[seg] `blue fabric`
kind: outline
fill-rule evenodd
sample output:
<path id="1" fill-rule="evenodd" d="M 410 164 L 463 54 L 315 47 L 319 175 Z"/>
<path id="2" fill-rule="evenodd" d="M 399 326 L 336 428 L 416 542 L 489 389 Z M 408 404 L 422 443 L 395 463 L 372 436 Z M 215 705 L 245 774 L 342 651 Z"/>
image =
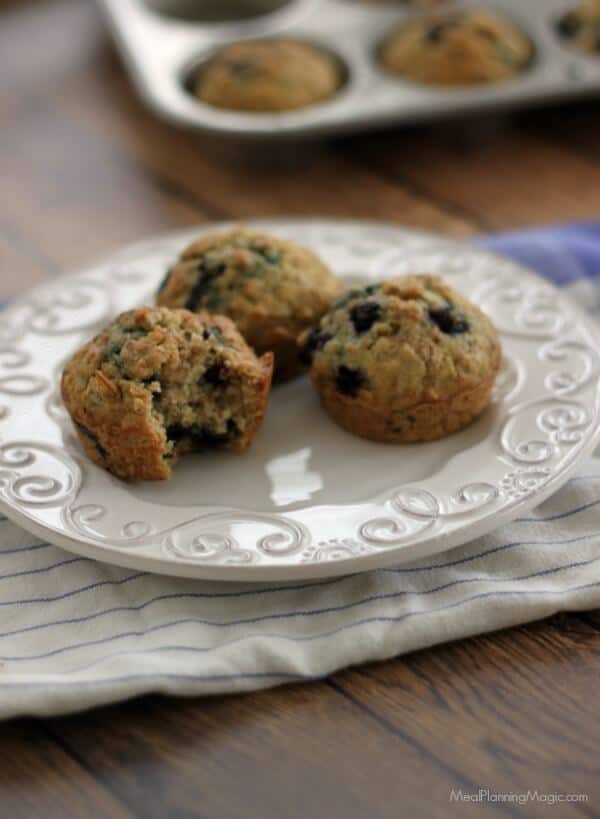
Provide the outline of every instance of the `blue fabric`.
<path id="1" fill-rule="evenodd" d="M 510 257 L 544 276 L 559 286 L 571 285 L 583 279 L 594 280 L 600 289 L 600 221 L 573 223 L 490 235 L 477 239 L 476 243 L 490 250 Z"/>

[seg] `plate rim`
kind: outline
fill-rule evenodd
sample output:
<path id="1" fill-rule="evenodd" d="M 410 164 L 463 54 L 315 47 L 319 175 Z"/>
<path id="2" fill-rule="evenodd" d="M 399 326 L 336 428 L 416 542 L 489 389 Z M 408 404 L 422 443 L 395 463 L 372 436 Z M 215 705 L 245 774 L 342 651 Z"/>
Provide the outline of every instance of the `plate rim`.
<path id="1" fill-rule="evenodd" d="M 40 523 L 0 496 L 0 511 L 10 520 L 35 535 L 71 552 L 113 565 L 177 577 L 237 582 L 295 581 L 346 575 L 412 562 L 440 554 L 491 532 L 541 503 L 568 481 L 580 462 L 591 453 L 600 442 L 600 424 L 590 434 L 569 463 L 551 476 L 542 485 L 523 497 L 514 498 L 502 507 L 468 523 L 468 535 L 462 526 L 451 532 L 439 532 L 420 542 L 406 545 L 401 544 L 367 554 L 352 555 L 332 561 L 286 564 L 212 564 L 157 557 L 105 544 L 97 544 L 71 537 L 52 526 Z M 128 243 L 101 257 L 99 261 L 59 276 L 52 281 L 78 276 L 116 261 L 122 256 L 133 256 L 137 249 L 149 244 L 180 241 L 211 230 L 222 230 L 239 225 L 276 230 L 278 225 L 285 227 L 333 226 L 346 229 L 371 227 L 406 236 L 431 240 L 452 246 L 474 250 L 477 254 L 506 263 L 507 259 L 498 253 L 472 245 L 463 239 L 377 220 L 368 219 L 300 218 L 271 218 L 210 222 L 194 227 L 164 232 Z M 583 321 L 600 351 L 600 332 L 586 312 L 572 297 L 526 266 L 516 263 L 530 276 L 557 293 L 579 321 Z M 0 313 L 0 325 L 6 312 L 23 303 L 49 284 L 46 280 L 23 292 Z M 596 394 L 600 397 L 600 380 L 596 385 Z"/>

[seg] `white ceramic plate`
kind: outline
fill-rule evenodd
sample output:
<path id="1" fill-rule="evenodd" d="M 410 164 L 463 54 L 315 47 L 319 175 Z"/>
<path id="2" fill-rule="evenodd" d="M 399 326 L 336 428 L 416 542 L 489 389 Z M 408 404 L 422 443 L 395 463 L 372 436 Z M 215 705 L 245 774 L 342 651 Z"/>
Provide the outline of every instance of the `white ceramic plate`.
<path id="1" fill-rule="evenodd" d="M 317 221 L 273 221 L 254 224 L 313 247 L 349 284 L 411 272 L 438 272 L 492 315 L 501 334 L 505 357 L 491 408 L 470 428 L 437 442 L 404 446 L 370 443 L 342 431 L 324 414 L 307 377 L 273 389 L 264 426 L 248 454 L 199 454 L 182 457 L 171 482 L 126 484 L 92 464 L 83 455 L 58 395 L 59 374 L 67 357 L 119 311 L 149 301 L 171 260 L 200 230 L 160 238 L 128 248 L 102 264 L 38 288 L 0 315 L 0 509 L 28 530 L 64 548 L 110 563 L 166 574 L 229 580 L 295 579 L 348 573 L 433 555 L 485 533 L 542 501 L 566 480 L 580 458 L 598 442 L 600 336 L 582 311 L 560 292 L 518 265 L 453 241 L 373 223 Z"/>

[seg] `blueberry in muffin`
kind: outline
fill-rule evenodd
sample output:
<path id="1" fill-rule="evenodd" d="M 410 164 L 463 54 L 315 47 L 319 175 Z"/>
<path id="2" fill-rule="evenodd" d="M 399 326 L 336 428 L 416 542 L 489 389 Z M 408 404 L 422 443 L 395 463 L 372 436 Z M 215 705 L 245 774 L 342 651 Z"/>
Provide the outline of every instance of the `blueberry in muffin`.
<path id="1" fill-rule="evenodd" d="M 387 71 L 421 83 L 452 86 L 500 82 L 509 80 L 527 67 L 533 56 L 532 41 L 511 21 L 490 11 L 468 9 L 463 11 L 432 14 L 412 20 L 397 29 L 380 49 L 380 61 Z"/>
<path id="2" fill-rule="evenodd" d="M 75 353 L 65 367 L 62 378 L 62 396 L 84 450 L 90 459 L 119 477 L 131 480 L 169 479 L 178 455 L 213 447 L 242 451 L 251 444 L 261 424 L 269 392 L 273 366 L 272 353 L 257 358 L 227 317 L 194 314 L 186 310 L 157 307 L 142 307 L 122 314 L 98 335 Z"/>
<path id="3" fill-rule="evenodd" d="M 184 307 L 192 311 L 206 311 L 227 315 L 234 321 L 248 343 L 259 353 L 274 351 L 277 379 L 282 380 L 295 376 L 303 367 L 298 355 L 297 337 L 304 330 L 315 324 L 329 308 L 341 290 L 341 282 L 313 252 L 291 241 L 277 238 L 245 228 L 237 228 L 228 232 L 203 236 L 187 248 L 168 272 L 157 295 L 157 304 L 172 307 Z"/>
<path id="4" fill-rule="evenodd" d="M 478 308 L 434 276 L 421 275 L 404 277 L 348 291 L 334 305 L 317 326 L 305 332 L 299 340 L 302 355 L 310 365 L 310 375 L 326 409 L 336 423 L 352 433 L 375 441 L 406 443 L 439 438 L 468 425 L 488 406 L 501 355 L 500 345 L 493 323 Z"/>
<path id="5" fill-rule="evenodd" d="M 193 93 L 202 101 L 217 108 L 250 112 L 276 112 L 302 108 L 325 100 L 335 95 L 342 82 L 342 70 L 337 59 L 322 49 L 303 41 L 286 38 L 238 42 L 226 45 L 215 53 L 212 57 L 196 74 Z"/>
<path id="6" fill-rule="evenodd" d="M 581 0 L 580 4 L 575 8 L 565 13 L 557 22 L 557 30 L 560 36 L 577 48 L 591 54 L 600 54 L 600 0 Z"/>

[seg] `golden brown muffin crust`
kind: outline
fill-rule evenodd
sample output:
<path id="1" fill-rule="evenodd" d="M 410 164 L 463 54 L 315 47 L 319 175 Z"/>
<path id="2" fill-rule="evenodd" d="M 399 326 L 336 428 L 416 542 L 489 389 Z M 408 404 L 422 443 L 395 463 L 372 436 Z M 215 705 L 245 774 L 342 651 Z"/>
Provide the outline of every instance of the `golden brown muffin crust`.
<path id="1" fill-rule="evenodd" d="M 312 251 L 293 242 L 246 228 L 237 228 L 224 233 L 205 235 L 189 246 L 170 270 L 157 295 L 157 304 L 223 314 L 231 318 L 247 341 L 259 354 L 274 351 L 277 379 L 283 380 L 297 374 L 300 369 L 296 340 L 300 333 L 317 322 L 341 291 L 341 282 Z"/>
<path id="2" fill-rule="evenodd" d="M 228 45 L 219 50 L 197 74 L 195 89 L 196 96 L 207 104 L 224 109 L 252 112 L 275 112 L 303 108 L 333 97 L 343 81 L 339 61 L 324 50 L 305 42 L 291 39 L 274 39 L 239 42 Z"/>
<path id="3" fill-rule="evenodd" d="M 300 342 L 305 358 L 311 361 L 310 375 L 327 410 L 337 423 L 355 434 L 378 441 L 407 442 L 436 438 L 462 427 L 479 415 L 489 401 L 501 354 L 496 332 L 491 322 L 479 309 L 435 276 L 409 276 L 350 291 L 342 296 L 317 327 L 302 336 Z"/>
<path id="4" fill-rule="evenodd" d="M 600 54 L 600 0 L 582 0 L 578 5 L 564 14 L 557 22 L 557 29 L 559 34 L 566 42 L 581 50 L 590 54 Z"/>
<path id="5" fill-rule="evenodd" d="M 381 64 L 390 72 L 421 83 L 447 86 L 503 82 L 517 75 L 530 63 L 533 55 L 533 46 L 529 38 L 511 21 L 490 11 L 473 9 L 462 11 L 433 14 L 411 20 L 399 28 L 380 48 Z"/>
<path id="6" fill-rule="evenodd" d="M 63 399 L 88 458 L 120 477 L 133 480 L 169 478 L 178 455 L 214 445 L 240 451 L 249 446 L 257 432 L 263 416 L 270 386 L 273 364 L 272 356 L 267 354 L 258 360 L 230 320 L 222 316 L 196 315 L 184 310 L 143 307 L 122 314 L 101 333 L 74 354 L 64 369 L 61 385 Z"/>

